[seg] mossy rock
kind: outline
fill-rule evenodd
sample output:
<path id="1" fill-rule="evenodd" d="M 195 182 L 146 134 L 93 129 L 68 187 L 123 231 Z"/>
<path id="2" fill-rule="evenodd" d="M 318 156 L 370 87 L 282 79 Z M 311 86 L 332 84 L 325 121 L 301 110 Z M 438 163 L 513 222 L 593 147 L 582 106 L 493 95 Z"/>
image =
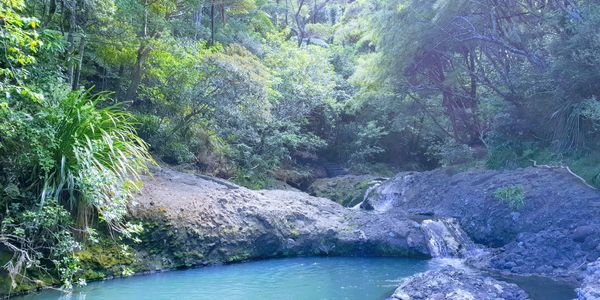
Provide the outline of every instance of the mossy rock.
<path id="1" fill-rule="evenodd" d="M 80 264 L 83 271 L 81 276 L 87 280 L 100 280 L 110 276 L 121 276 L 126 270 L 130 270 L 132 266 L 136 263 L 136 258 L 132 250 L 126 248 L 121 244 L 108 238 L 102 238 L 99 243 L 85 245 L 83 249 L 74 255 L 80 260 Z"/>
<path id="2" fill-rule="evenodd" d="M 371 175 L 346 175 L 330 178 L 324 178 L 318 179 L 309 187 L 308 192 L 312 195 L 330 199 L 344 206 L 349 207 L 355 206 L 363 200 L 365 193 L 374 181 L 382 178 Z"/>
<path id="3" fill-rule="evenodd" d="M 39 270 L 33 269 L 29 269 L 27 272 L 27 280 L 18 280 L 15 288 L 12 288 L 12 283 L 11 279 L 6 271 L 0 271 L 0 298 L 10 295 L 18 295 L 23 294 L 43 288 L 48 286 L 55 285 L 59 284 L 59 281 L 54 278 L 50 275 L 45 272 Z"/>

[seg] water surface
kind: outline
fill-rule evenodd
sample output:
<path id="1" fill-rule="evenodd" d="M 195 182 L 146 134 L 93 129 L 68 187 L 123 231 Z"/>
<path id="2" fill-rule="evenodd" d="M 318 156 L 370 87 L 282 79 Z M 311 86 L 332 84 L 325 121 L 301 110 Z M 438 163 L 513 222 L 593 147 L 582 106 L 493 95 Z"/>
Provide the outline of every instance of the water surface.
<path id="1" fill-rule="evenodd" d="M 92 283 L 85 287 L 75 289 L 71 295 L 65 295 L 55 291 L 47 291 L 18 298 L 22 300 L 48 300 L 52 299 L 77 300 L 129 300 L 142 299 L 163 300 L 242 299 L 246 300 L 291 299 L 341 299 L 380 300 L 390 296 L 402 278 L 427 270 L 429 265 L 427 261 L 401 258 L 318 257 L 300 258 L 278 259 L 161 273 Z"/>
<path id="2" fill-rule="evenodd" d="M 577 295 L 575 291 L 576 285 L 569 282 L 559 281 L 548 278 L 535 276 L 505 276 L 497 275 L 497 279 L 517 284 L 519 286 L 528 293 L 529 297 L 533 300 L 571 300 L 577 298 Z"/>

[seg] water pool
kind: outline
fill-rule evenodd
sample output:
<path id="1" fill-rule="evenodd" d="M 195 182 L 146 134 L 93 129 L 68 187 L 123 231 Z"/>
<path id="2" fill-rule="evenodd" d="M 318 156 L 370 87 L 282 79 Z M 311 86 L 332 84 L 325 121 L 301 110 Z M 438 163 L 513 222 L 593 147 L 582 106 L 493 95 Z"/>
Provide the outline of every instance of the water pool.
<path id="1" fill-rule="evenodd" d="M 291 299 L 384 299 L 392 294 L 401 279 L 429 269 L 428 261 L 401 258 L 320 257 L 301 258 L 277 259 L 162 273 L 91 283 L 84 287 L 77 288 L 69 296 L 57 291 L 46 291 L 17 298 L 21 300 L 48 300 L 52 299 L 87 300 L 133 300 L 137 299 L 168 300 L 200 300 L 207 299 L 212 300 L 225 299 L 229 300 L 242 299 L 246 300 Z"/>

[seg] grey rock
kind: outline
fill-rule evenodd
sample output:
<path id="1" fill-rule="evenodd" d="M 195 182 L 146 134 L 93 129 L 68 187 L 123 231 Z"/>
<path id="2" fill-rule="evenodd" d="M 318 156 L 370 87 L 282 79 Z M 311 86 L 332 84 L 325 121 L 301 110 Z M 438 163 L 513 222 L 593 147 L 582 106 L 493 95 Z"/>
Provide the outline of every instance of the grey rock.
<path id="1" fill-rule="evenodd" d="M 270 190 L 254 191 L 220 180 L 163 169 L 154 173 L 154 178 L 146 178 L 142 192 L 134 199 L 137 204 L 130 208 L 132 218 L 147 225 L 142 244 L 137 246 L 140 261 L 152 266 L 161 265 L 163 269 L 211 264 L 272 257 L 312 255 L 386 255 L 428 257 L 429 253 L 426 241 L 418 223 L 394 212 L 375 214 L 359 210 L 348 209 L 328 199 L 315 197 L 296 191 Z M 137 269 L 146 270 L 146 266 L 142 265 Z"/>
<path id="2" fill-rule="evenodd" d="M 583 284 L 577 291 L 577 295 L 579 300 L 596 300 L 600 299 L 600 260 L 596 261 L 596 262 L 588 264 L 585 274 Z"/>
<path id="3" fill-rule="evenodd" d="M 501 281 L 495 279 L 481 274 L 448 266 L 441 269 L 418 274 L 405 279 L 399 285 L 390 299 L 403 300 L 497 300 L 503 299 L 510 300 L 521 300 L 528 299 L 527 293 L 514 284 Z"/>
<path id="4" fill-rule="evenodd" d="M 597 248 L 600 243 L 600 193 L 582 182 L 564 169 L 558 168 L 527 168 L 507 171 L 474 171 L 455 173 L 448 169 L 443 169 L 426 172 L 403 172 L 373 190 L 361 207 L 379 213 L 395 212 L 414 219 L 425 214 L 437 217 L 452 217 L 458 219 L 462 228 L 474 242 L 493 248 L 498 248 L 497 256 L 489 259 L 490 266 L 500 271 L 571 277 L 577 277 L 590 259 L 597 258 L 600 253 Z M 522 208 L 512 208 L 506 203 L 496 198 L 494 194 L 497 188 L 520 186 L 524 192 L 525 202 Z"/>

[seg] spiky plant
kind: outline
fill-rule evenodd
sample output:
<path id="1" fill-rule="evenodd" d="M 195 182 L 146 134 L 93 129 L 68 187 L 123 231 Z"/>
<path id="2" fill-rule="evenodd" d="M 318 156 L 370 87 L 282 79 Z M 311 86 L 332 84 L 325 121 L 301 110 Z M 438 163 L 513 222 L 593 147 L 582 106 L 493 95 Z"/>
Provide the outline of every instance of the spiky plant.
<path id="1" fill-rule="evenodd" d="M 148 145 L 138 137 L 134 128 L 134 117 L 121 109 L 119 105 L 100 107 L 108 102 L 110 96 L 105 93 L 93 94 L 88 90 L 69 93 L 66 98 L 56 104 L 56 114 L 48 117 L 55 131 L 56 144 L 53 148 L 53 160 L 50 167 L 44 171 L 41 199 L 42 203 L 49 197 L 53 197 L 65 204 L 76 216 L 76 221 L 80 228 L 85 228 L 90 220 L 95 219 L 96 214 L 113 229 L 120 229 L 120 221 L 126 212 L 126 206 L 133 193 L 140 189 L 140 174 L 148 171 L 148 164 L 154 162 L 148 151 Z"/>

